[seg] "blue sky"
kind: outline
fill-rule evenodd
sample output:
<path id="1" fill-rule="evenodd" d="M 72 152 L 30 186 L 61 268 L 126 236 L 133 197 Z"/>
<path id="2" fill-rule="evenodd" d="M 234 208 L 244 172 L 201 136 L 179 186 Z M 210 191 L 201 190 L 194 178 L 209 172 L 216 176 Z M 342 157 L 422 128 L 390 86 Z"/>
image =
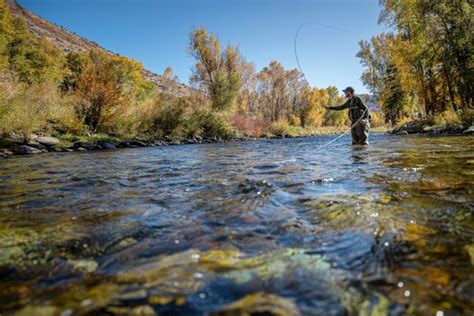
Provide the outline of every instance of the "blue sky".
<path id="1" fill-rule="evenodd" d="M 239 44 L 243 55 L 250 61 L 255 62 L 258 71 L 273 60 L 278 60 L 288 69 L 297 67 L 294 51 L 294 39 L 298 27 L 304 22 L 324 24 L 347 30 L 346 32 L 313 24 L 305 25 L 299 33 L 297 47 L 301 66 L 312 86 L 324 87 L 334 85 L 341 89 L 351 84 L 359 92 L 367 91 L 359 79 L 363 69 L 355 55 L 358 50 L 358 41 L 380 33 L 384 30 L 377 22 L 380 9 L 377 0 L 173 0 L 17 0 L 20 4 L 37 14 L 99 44 L 108 49 L 143 62 L 146 68 L 160 74 L 167 66 L 171 66 L 182 82 L 188 83 L 194 61 L 187 53 L 190 28 L 203 26 L 217 35 L 223 44 Z"/>

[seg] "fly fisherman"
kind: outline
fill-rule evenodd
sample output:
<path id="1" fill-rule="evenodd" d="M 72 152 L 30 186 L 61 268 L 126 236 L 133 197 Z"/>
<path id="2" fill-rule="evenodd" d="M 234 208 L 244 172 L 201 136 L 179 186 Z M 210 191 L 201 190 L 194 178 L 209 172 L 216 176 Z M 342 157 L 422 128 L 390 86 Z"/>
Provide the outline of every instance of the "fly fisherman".
<path id="1" fill-rule="evenodd" d="M 369 145 L 368 139 L 370 126 L 370 115 L 369 110 L 367 106 L 361 98 L 354 93 L 355 91 L 352 87 L 348 87 L 342 91 L 348 99 L 343 105 L 332 107 L 326 107 L 327 109 L 334 110 L 340 110 L 349 109 L 349 117 L 351 122 L 352 145 Z"/>

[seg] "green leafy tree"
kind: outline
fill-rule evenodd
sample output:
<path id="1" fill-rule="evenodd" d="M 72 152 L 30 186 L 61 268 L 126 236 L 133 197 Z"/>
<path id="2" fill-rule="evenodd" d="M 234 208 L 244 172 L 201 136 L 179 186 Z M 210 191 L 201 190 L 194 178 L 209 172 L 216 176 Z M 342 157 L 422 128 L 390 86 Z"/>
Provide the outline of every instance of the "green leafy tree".
<path id="1" fill-rule="evenodd" d="M 219 111 L 227 110 L 231 111 L 235 109 L 237 99 L 243 83 L 241 75 L 239 71 L 239 65 L 243 62 L 238 47 L 228 46 L 224 51 L 216 35 L 210 34 L 203 27 L 192 31 L 190 35 L 189 53 L 197 62 L 193 70 L 193 74 L 191 78 L 191 83 L 195 84 L 209 95 L 213 108 Z"/>
<path id="2" fill-rule="evenodd" d="M 374 37 L 370 44 L 363 42 L 359 54 L 363 63 L 376 71 L 376 81 L 370 85 L 365 77 L 366 84 L 376 91 L 384 104 L 388 119 L 393 122 L 398 120 L 403 116 L 412 115 L 416 112 L 434 117 L 445 111 L 453 110 L 459 113 L 469 114 L 469 110 L 473 108 L 474 57 L 474 34 L 473 29 L 474 13 L 472 5 L 468 0 L 441 1 L 418 0 L 381 0 L 382 10 L 379 22 L 390 27 L 391 32 Z M 415 101 L 420 106 L 414 106 Z M 363 76 L 367 77 L 367 71 Z"/>

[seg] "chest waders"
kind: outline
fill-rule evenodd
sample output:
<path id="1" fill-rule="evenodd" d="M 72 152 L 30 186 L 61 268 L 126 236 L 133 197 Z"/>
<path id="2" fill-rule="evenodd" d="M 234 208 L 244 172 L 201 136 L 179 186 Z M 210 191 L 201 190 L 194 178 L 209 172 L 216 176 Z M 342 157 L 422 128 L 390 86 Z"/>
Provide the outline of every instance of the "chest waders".
<path id="1" fill-rule="evenodd" d="M 353 105 L 355 98 L 354 96 L 350 102 L 351 106 L 349 109 L 349 117 L 351 121 L 351 125 L 352 145 L 368 145 L 369 143 L 368 139 L 370 130 L 370 114 L 365 110 L 361 108 L 357 105 Z"/>

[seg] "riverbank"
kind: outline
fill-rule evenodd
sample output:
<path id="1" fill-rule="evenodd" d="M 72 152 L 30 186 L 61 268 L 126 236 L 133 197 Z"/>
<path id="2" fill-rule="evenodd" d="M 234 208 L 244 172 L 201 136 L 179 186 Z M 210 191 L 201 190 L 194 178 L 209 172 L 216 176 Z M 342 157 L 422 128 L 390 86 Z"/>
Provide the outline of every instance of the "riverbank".
<path id="1" fill-rule="evenodd" d="M 284 132 L 278 135 L 267 134 L 260 137 L 249 137 L 236 135 L 230 138 L 216 137 L 202 137 L 198 136 L 186 139 L 173 139 L 169 136 L 154 138 L 147 136 L 132 138 L 118 137 L 102 134 L 98 134 L 89 136 L 77 135 L 71 135 L 39 136 L 33 135 L 30 142 L 26 142 L 20 137 L 0 138 L 0 158 L 6 158 L 17 155 L 32 155 L 51 152 L 75 152 L 105 150 L 115 150 L 125 148 L 155 147 L 194 144 L 202 144 L 246 141 L 266 139 L 298 138 L 329 135 L 338 135 L 347 132 L 347 127 L 323 127 L 316 129 L 306 129 L 294 130 L 291 132 Z M 372 130 L 372 133 L 380 133 L 387 132 L 387 128 L 377 128 Z"/>
<path id="2" fill-rule="evenodd" d="M 316 129 L 301 129 L 290 132 L 286 131 L 278 135 L 266 134 L 259 137 L 249 137 L 236 135 L 230 138 L 218 137 L 202 137 L 198 136 L 186 139 L 174 139 L 169 136 L 154 138 L 146 136 L 131 138 L 119 137 L 103 134 L 97 134 L 89 136 L 77 135 L 71 135 L 39 136 L 33 135 L 30 142 L 26 142 L 20 137 L 4 138 L 0 139 L 0 158 L 8 158 L 13 156 L 32 155 L 51 152 L 78 152 L 104 150 L 116 150 L 126 148 L 136 148 L 170 146 L 196 144 L 203 144 L 258 140 L 265 139 L 300 138 L 319 136 L 338 135 L 348 132 L 347 127 L 324 127 Z M 474 126 L 465 126 L 461 125 L 453 126 L 434 126 L 429 124 L 425 121 L 412 121 L 390 130 L 385 127 L 372 128 L 371 133 L 387 133 L 398 136 L 411 134 L 440 135 L 474 135 Z"/>
<path id="3" fill-rule="evenodd" d="M 425 119 L 411 121 L 400 125 L 389 131 L 390 134 L 399 135 L 417 134 L 436 135 L 470 135 L 474 134 L 474 124 L 467 122 L 456 124 L 436 124 L 429 120 Z"/>

